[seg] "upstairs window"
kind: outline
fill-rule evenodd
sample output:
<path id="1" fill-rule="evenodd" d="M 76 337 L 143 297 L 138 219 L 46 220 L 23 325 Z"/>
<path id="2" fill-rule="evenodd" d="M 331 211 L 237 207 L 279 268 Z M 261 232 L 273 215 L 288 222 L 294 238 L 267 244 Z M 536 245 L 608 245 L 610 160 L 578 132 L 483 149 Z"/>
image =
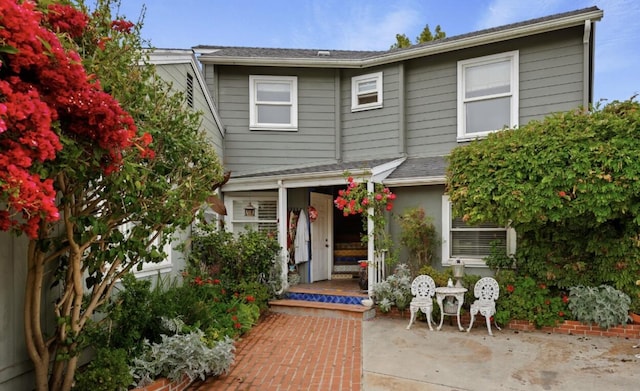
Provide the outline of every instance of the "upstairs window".
<path id="1" fill-rule="evenodd" d="M 458 62 L 458 141 L 464 141 L 485 136 L 490 133 L 507 127 L 511 128 L 517 126 L 518 118 L 518 84 L 519 60 L 518 51 L 512 51 Z"/>
<path id="2" fill-rule="evenodd" d="M 352 80 L 352 111 L 359 111 L 371 109 L 380 108 L 383 106 L 383 75 L 381 71 L 377 73 L 353 77 Z"/>
<path id="3" fill-rule="evenodd" d="M 293 131 L 297 130 L 298 125 L 297 98 L 297 77 L 273 76 L 255 76 L 253 75 L 249 77 L 250 101 L 250 129 L 255 130 L 270 130 Z"/>

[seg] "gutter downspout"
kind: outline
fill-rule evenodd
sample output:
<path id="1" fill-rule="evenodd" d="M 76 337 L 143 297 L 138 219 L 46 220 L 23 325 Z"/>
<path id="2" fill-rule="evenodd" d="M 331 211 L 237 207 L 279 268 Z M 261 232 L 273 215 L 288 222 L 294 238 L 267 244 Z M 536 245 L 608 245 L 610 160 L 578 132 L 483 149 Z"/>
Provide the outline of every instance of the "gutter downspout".
<path id="1" fill-rule="evenodd" d="M 586 19 L 584 24 L 583 47 L 583 103 L 582 101 L 583 110 L 587 111 L 590 110 L 590 104 L 592 100 L 593 91 L 591 86 L 592 84 L 591 71 L 592 67 L 591 40 L 591 36 L 592 24 L 590 19 Z"/>
<path id="2" fill-rule="evenodd" d="M 287 195 L 287 190 L 282 180 L 278 180 L 278 234 L 279 244 L 281 247 L 281 251 L 280 256 L 275 260 L 281 262 L 281 289 L 277 292 L 278 296 L 288 289 L 288 261 L 287 240 L 288 230 L 287 232 L 288 225 L 287 206 L 288 202 Z"/>

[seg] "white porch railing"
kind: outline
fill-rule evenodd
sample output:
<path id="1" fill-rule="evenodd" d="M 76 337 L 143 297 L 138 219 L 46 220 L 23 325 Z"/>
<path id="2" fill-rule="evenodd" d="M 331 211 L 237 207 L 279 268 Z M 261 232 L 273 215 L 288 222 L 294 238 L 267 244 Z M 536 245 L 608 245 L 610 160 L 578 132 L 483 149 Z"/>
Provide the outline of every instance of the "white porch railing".
<path id="1" fill-rule="evenodd" d="M 368 264 L 368 294 L 371 298 L 373 291 L 373 285 L 380 282 L 384 281 L 386 276 L 385 269 L 386 271 L 385 258 L 386 252 L 384 251 L 373 256 L 373 262 L 369 261 Z"/>

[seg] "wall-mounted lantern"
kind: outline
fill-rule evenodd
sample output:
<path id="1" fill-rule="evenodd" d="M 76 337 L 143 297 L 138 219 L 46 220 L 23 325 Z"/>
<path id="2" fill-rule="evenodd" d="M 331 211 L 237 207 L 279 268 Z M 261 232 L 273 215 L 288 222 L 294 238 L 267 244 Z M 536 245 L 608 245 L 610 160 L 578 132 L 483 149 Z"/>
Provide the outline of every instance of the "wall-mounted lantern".
<path id="1" fill-rule="evenodd" d="M 255 207 L 249 202 L 247 206 L 244 209 L 244 215 L 247 217 L 254 217 L 255 215 Z"/>

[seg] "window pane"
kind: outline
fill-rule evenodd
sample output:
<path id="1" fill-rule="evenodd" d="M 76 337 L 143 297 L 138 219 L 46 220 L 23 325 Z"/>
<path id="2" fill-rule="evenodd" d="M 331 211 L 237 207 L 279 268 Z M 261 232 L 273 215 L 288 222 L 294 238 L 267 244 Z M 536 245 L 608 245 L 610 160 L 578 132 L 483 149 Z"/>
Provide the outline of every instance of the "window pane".
<path id="1" fill-rule="evenodd" d="M 480 231 L 467 230 L 463 231 L 451 231 L 451 257 L 477 257 L 481 258 L 490 255 L 491 246 L 493 242 L 498 242 L 500 247 L 504 248 L 506 254 L 506 230 L 500 231 Z"/>
<path id="2" fill-rule="evenodd" d="M 358 94 L 376 91 L 377 87 L 376 88 L 377 84 L 376 80 L 372 80 L 368 81 L 358 82 Z"/>
<path id="3" fill-rule="evenodd" d="M 499 130 L 506 126 L 510 127 L 510 105 L 511 97 L 499 98 L 465 103 L 466 119 L 466 133 L 468 134 L 495 130 Z"/>
<path id="4" fill-rule="evenodd" d="M 465 98 L 470 98 L 510 92 L 510 60 L 501 62 L 469 67 L 465 68 Z"/>
<path id="5" fill-rule="evenodd" d="M 290 84 L 286 83 L 257 83 L 257 100 L 263 102 L 290 102 Z"/>
<path id="6" fill-rule="evenodd" d="M 257 105 L 257 123 L 283 124 L 290 124 L 291 120 L 291 107 L 289 106 Z"/>
<path id="7" fill-rule="evenodd" d="M 372 103 L 376 103 L 378 100 L 378 96 L 375 92 L 371 94 L 367 94 L 359 95 L 358 98 L 358 104 L 361 105 Z"/>

